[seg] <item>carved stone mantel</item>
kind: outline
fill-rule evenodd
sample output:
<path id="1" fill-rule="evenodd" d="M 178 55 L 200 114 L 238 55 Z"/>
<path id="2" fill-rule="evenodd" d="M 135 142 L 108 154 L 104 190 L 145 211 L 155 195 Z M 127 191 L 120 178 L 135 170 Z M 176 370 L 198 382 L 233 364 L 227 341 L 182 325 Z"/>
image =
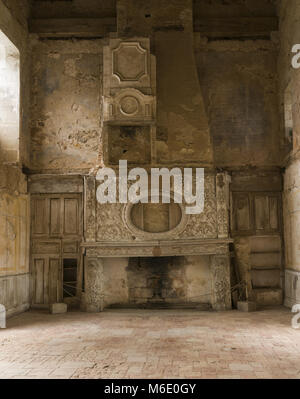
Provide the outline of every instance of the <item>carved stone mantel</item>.
<path id="1" fill-rule="evenodd" d="M 82 244 L 82 249 L 85 254 L 86 282 L 86 302 L 85 307 L 87 311 L 94 312 L 98 312 L 103 310 L 103 298 L 105 294 L 103 290 L 101 282 L 102 278 L 102 258 L 111 257 L 150 257 L 177 256 L 200 255 L 208 255 L 210 258 L 210 264 L 212 287 L 212 293 L 211 302 L 214 310 L 226 310 L 231 309 L 229 245 L 232 241 L 231 239 L 206 239 L 204 240 L 189 240 L 149 241 L 134 243 L 115 242 L 111 243 L 105 242 L 91 242 Z"/>
<path id="2" fill-rule="evenodd" d="M 131 242 L 97 242 L 83 243 L 82 247 L 87 257 L 149 257 L 153 256 L 157 257 L 162 256 L 177 256 L 200 255 L 228 255 L 228 244 L 234 241 L 230 239 L 205 239 L 203 240 L 179 240 L 157 241 L 145 241 L 133 243 Z"/>

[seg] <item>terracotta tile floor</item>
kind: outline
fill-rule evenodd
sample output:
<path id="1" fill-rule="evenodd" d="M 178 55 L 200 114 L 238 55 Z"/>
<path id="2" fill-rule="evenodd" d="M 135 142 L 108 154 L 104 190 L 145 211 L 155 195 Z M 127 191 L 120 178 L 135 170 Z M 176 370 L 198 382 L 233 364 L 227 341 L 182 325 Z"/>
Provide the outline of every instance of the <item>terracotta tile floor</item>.
<path id="1" fill-rule="evenodd" d="M 49 378 L 53 379 L 62 378 L 300 378 L 300 330 L 291 329 L 291 314 L 289 310 L 281 307 L 251 313 L 241 313 L 237 311 L 223 312 L 207 312 L 174 310 L 136 311 L 107 311 L 101 314 L 91 314 L 76 312 L 71 312 L 65 315 L 51 315 L 45 312 L 33 311 L 27 312 L 8 320 L 8 328 L 0 331 L 0 378 Z"/>

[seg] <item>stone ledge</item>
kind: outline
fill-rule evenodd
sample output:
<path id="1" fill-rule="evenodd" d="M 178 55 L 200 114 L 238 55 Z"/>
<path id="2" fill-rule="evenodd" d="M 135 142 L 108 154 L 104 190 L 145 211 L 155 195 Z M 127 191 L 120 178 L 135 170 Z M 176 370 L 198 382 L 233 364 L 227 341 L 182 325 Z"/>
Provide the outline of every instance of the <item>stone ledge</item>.
<path id="1" fill-rule="evenodd" d="M 136 256 L 141 257 L 177 256 L 198 255 L 209 255 L 228 254 L 228 245 L 234 241 L 231 239 L 228 238 L 224 239 L 189 240 L 152 241 L 146 241 L 133 243 L 129 242 L 113 242 L 82 243 L 82 247 L 88 257 L 121 257 L 125 256 L 134 257 Z"/>

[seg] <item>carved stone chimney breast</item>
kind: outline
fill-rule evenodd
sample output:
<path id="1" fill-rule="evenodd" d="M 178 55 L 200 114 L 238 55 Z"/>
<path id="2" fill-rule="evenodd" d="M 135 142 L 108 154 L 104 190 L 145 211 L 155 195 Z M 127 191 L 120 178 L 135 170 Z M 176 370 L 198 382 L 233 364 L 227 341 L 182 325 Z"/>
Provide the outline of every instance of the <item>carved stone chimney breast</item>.
<path id="1" fill-rule="evenodd" d="M 123 40 L 119 38 L 111 38 L 108 46 L 104 47 L 104 76 L 103 99 L 103 114 L 104 118 L 103 135 L 104 160 L 106 164 L 116 165 L 120 159 L 124 159 L 131 163 L 135 163 L 137 159 L 140 164 L 148 165 L 154 160 L 155 156 L 153 149 L 156 135 L 156 63 L 155 58 L 150 52 L 150 38 L 135 38 Z M 133 142 L 129 149 L 122 147 L 122 136 L 127 134 L 126 126 L 132 126 L 131 130 L 137 132 L 138 136 L 131 135 L 128 140 Z M 145 148 L 148 156 L 137 156 L 134 147 L 139 152 L 143 152 L 142 148 L 138 147 L 138 143 Z"/>
<path id="2" fill-rule="evenodd" d="M 146 38 L 136 38 L 131 40 L 111 39 L 109 45 L 104 48 L 104 72 L 105 76 L 104 83 L 104 120 L 108 122 L 111 121 L 142 122 L 145 120 L 154 121 L 156 116 L 155 77 L 155 59 L 150 53 L 150 41 Z"/>

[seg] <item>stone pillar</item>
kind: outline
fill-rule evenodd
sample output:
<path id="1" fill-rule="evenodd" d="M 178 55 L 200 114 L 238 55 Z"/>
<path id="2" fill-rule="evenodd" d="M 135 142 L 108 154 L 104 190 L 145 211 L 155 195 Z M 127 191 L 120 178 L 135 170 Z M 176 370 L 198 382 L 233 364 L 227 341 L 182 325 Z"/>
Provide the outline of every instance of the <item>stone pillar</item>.
<path id="1" fill-rule="evenodd" d="M 99 312 L 103 311 L 104 305 L 103 279 L 103 263 L 101 258 L 86 258 L 85 263 L 85 299 L 84 310 L 88 312 Z"/>
<path id="2" fill-rule="evenodd" d="M 214 310 L 230 310 L 232 307 L 231 301 L 230 278 L 230 263 L 229 254 L 225 254 L 223 255 L 217 255 L 211 256 L 211 265 L 212 293 L 212 306 Z"/>

